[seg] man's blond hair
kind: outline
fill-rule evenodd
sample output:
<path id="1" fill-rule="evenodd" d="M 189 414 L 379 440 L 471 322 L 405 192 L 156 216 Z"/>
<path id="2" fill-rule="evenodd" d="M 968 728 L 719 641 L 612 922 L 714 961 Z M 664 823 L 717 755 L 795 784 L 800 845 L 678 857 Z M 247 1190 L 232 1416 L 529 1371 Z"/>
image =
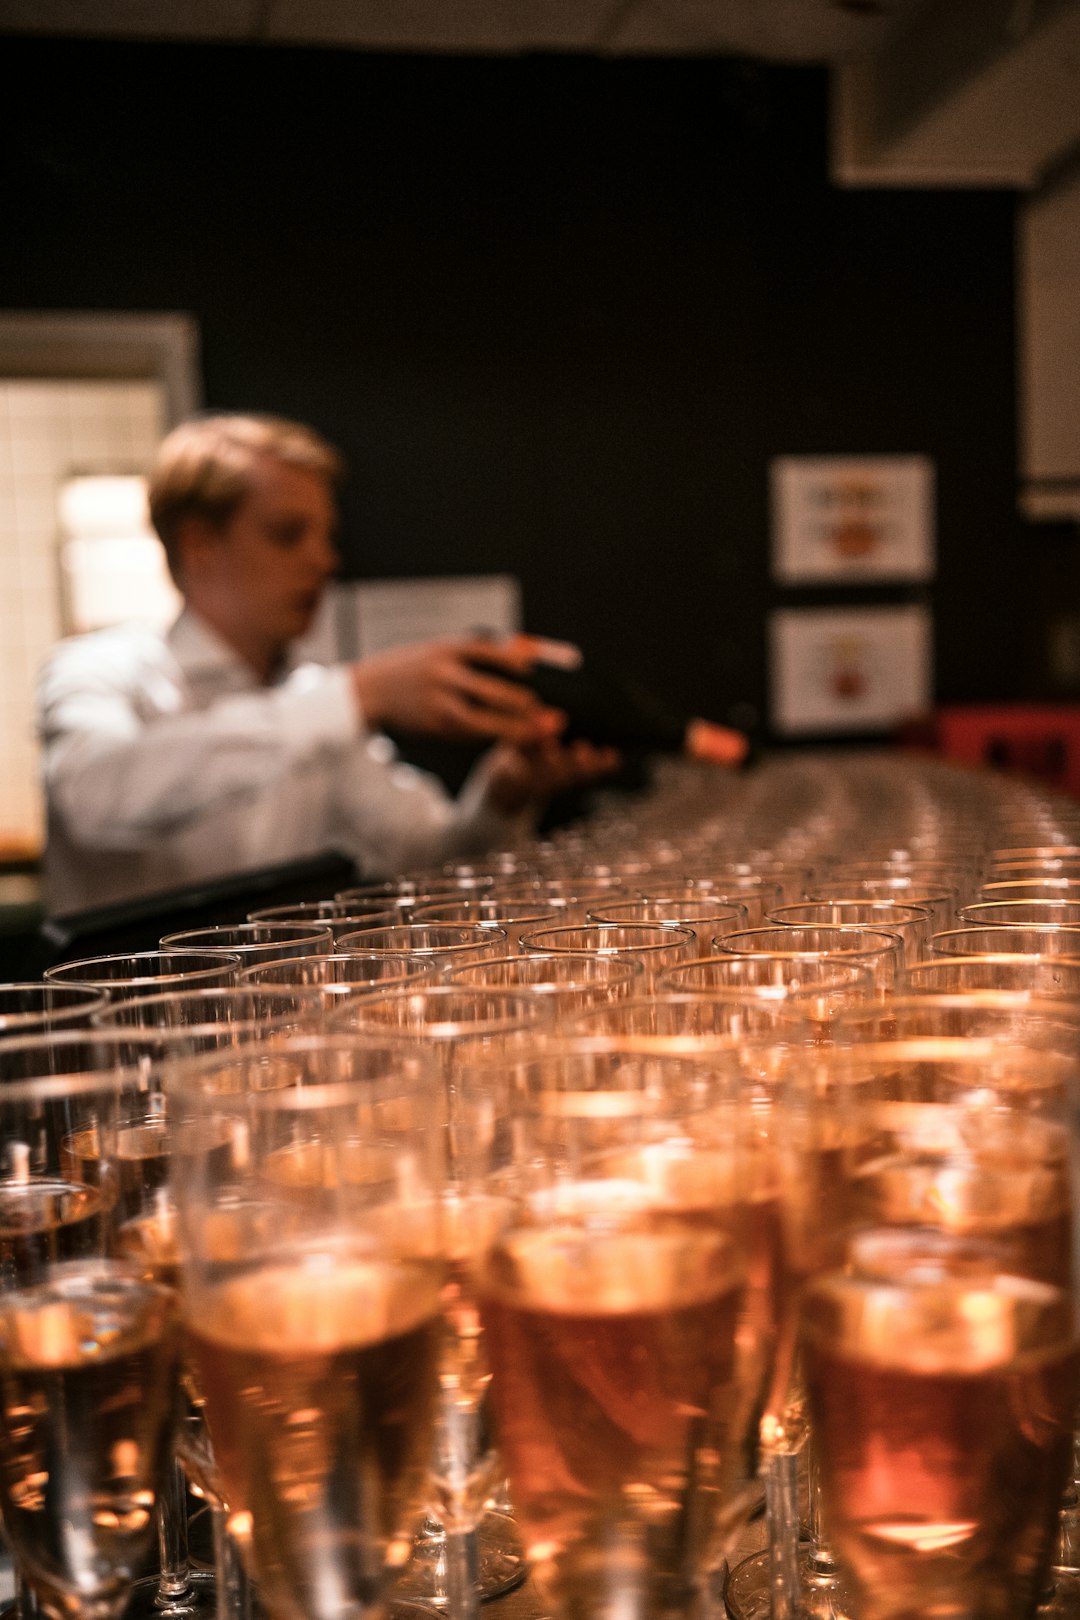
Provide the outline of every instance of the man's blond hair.
<path id="1" fill-rule="evenodd" d="M 266 456 L 324 477 L 334 489 L 340 484 L 345 469 L 339 453 L 314 430 L 304 425 L 269 415 L 236 415 L 205 416 L 182 423 L 162 441 L 150 476 L 148 493 L 151 520 L 164 546 L 170 570 L 177 583 L 182 585 L 179 537 L 183 521 L 196 516 L 219 530 L 228 523 L 251 489 L 251 471 L 258 457 Z"/>

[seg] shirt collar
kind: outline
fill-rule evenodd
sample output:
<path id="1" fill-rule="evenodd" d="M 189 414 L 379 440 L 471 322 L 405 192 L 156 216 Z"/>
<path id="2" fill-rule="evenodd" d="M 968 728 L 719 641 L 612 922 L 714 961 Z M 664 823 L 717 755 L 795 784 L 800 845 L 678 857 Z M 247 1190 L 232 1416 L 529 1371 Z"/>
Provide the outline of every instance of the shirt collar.
<path id="1" fill-rule="evenodd" d="M 235 690 L 259 688 L 262 684 L 253 669 L 219 633 L 190 606 L 186 606 L 167 633 L 166 638 L 169 648 L 186 677 L 195 680 L 217 680 Z M 274 685 L 285 679 L 300 662 L 290 650 L 270 685 Z"/>

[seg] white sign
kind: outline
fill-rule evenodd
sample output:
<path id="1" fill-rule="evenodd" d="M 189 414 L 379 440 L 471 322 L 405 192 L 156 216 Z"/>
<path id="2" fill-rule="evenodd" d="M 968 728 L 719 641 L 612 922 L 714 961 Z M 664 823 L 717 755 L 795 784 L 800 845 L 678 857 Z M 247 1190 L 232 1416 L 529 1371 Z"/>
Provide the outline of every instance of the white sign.
<path id="1" fill-rule="evenodd" d="M 311 631 L 297 647 L 301 655 L 321 663 L 349 661 L 407 643 L 490 632 L 497 637 L 514 634 L 522 628 L 521 589 L 517 579 L 507 574 L 338 583 L 328 590 Z"/>
<path id="2" fill-rule="evenodd" d="M 885 581 L 925 582 L 934 574 L 934 475 L 932 462 L 923 456 L 825 457 L 783 456 L 773 459 L 770 470 L 771 521 L 774 577 L 782 583 Z"/>
<path id="3" fill-rule="evenodd" d="M 773 728 L 782 735 L 859 733 L 886 730 L 926 712 L 933 704 L 931 615 L 919 605 L 894 608 L 788 609 L 775 611 L 770 620 L 770 656 Z"/>

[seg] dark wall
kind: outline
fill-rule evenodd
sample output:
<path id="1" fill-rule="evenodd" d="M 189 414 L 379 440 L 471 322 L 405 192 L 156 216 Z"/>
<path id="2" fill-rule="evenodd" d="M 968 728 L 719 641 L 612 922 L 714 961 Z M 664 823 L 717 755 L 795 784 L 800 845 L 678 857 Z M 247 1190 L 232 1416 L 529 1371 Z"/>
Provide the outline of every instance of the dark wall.
<path id="1" fill-rule="evenodd" d="M 765 704 L 764 614 L 774 602 L 904 600 L 903 591 L 779 593 L 767 577 L 767 463 L 778 452 L 920 452 L 936 462 L 939 498 L 939 577 L 933 589 L 941 699 L 1020 696 L 1037 684 L 1038 634 L 1015 498 L 1012 194 L 1001 192 L 843 191 L 827 182 L 825 73 L 721 61 L 418 58 L 243 47 L 153 46 L 6 39 L 0 125 L 0 308 L 191 310 L 201 323 L 207 404 L 278 411 L 310 420 L 345 448 L 353 474 L 344 505 L 347 572 L 381 576 L 505 569 L 522 577 L 530 627 L 579 639 L 632 666 L 670 700 L 722 715 L 732 700 Z"/>

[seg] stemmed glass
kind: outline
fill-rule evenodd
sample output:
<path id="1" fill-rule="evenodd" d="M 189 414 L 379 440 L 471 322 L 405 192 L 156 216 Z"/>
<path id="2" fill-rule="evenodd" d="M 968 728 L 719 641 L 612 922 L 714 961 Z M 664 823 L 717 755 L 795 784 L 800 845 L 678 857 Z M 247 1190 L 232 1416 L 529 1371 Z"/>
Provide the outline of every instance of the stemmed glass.
<path id="1" fill-rule="evenodd" d="M 159 994 L 170 990 L 193 989 L 227 984 L 234 981 L 240 964 L 238 956 L 198 950 L 164 948 L 160 950 L 73 960 L 52 966 L 43 975 L 47 984 L 89 986 L 115 997 Z"/>
<path id="2" fill-rule="evenodd" d="M 107 998 L 105 993 L 90 986 L 61 984 L 42 981 L 0 982 L 0 1037 L 88 1023 L 92 1015 L 105 1005 Z"/>
<path id="3" fill-rule="evenodd" d="M 380 993 L 432 980 L 437 971 L 432 959 L 416 956 L 340 951 L 333 953 L 273 960 L 256 964 L 241 971 L 239 983 L 253 987 L 291 989 L 304 992 L 315 997 L 320 1008 L 328 1012 L 352 996 Z"/>
<path id="4" fill-rule="evenodd" d="M 464 989 L 495 989 L 542 997 L 552 1014 L 553 1024 L 586 1008 L 631 996 L 643 973 L 640 963 L 628 957 L 564 953 L 524 952 L 518 955 L 501 957 L 452 969 L 447 975 L 446 982 Z"/>
<path id="5" fill-rule="evenodd" d="M 974 990 L 1022 991 L 1035 995 L 1057 995 L 1080 998 L 1080 963 L 1032 954 L 999 952 L 968 956 L 934 956 L 908 970 L 907 992 L 947 993 Z"/>
<path id="6" fill-rule="evenodd" d="M 1072 1095 L 1074 1065 L 1051 1046 L 1018 1044 L 1015 1030 L 1005 1040 L 945 1036 L 864 1044 L 820 1054 L 821 1071 L 805 1118 L 814 1132 L 830 1117 L 842 1122 L 842 1152 L 818 1159 L 834 1195 L 821 1203 L 822 1180 L 806 1186 L 807 1212 L 817 1201 L 818 1236 L 808 1245 L 803 1315 L 807 1373 L 823 1498 L 833 1539 L 864 1620 L 955 1614 L 1020 1617 L 1034 1612 L 1050 1556 L 1057 1508 L 1069 1464 L 1078 1368 L 1071 1242 L 1073 1187 L 1069 1132 L 1059 1114 Z M 823 1210 L 830 1233 L 820 1239 Z"/>
<path id="7" fill-rule="evenodd" d="M 779 1295 L 777 1185 L 762 1139 L 738 1129 L 754 1115 L 740 1075 L 737 1047 L 722 1041 L 686 1046 L 585 1039 L 553 1042 L 517 1071 L 506 1140 L 507 1190 L 478 1270 L 478 1286 L 492 1364 L 492 1391 L 515 1505 L 542 1596 L 562 1616 L 683 1614 L 712 1574 L 753 1500 L 757 1423 L 769 1373 Z"/>
<path id="8" fill-rule="evenodd" d="M 256 962 L 332 951 L 334 947 L 331 929 L 326 923 L 296 924 L 258 921 L 232 925 L 223 925 L 183 931 L 164 936 L 161 941 L 162 950 L 193 950 L 238 958 L 240 966 L 249 966 Z"/>
<path id="9" fill-rule="evenodd" d="M 748 925 L 747 908 L 740 904 L 726 904 L 707 896 L 699 897 L 697 893 L 692 897 L 665 899 L 640 899 L 632 901 L 619 901 L 592 906 L 587 912 L 587 922 L 607 924 L 657 924 L 670 927 L 684 927 L 693 930 L 699 941 L 729 932 L 743 931 Z"/>
<path id="10" fill-rule="evenodd" d="M 82 1049 L 67 1058 L 96 1064 L 104 1056 L 129 1065 L 134 1080 L 121 1097 L 115 1158 L 120 1172 L 111 1245 L 149 1278 L 176 1287 L 178 1273 L 174 1208 L 165 1179 L 171 1160 L 183 1160 L 187 1145 L 183 1132 L 177 1130 L 169 1104 L 167 1080 L 170 1065 L 183 1056 L 222 1049 L 310 1027 L 318 1007 L 301 991 L 230 987 L 174 992 L 108 1004 L 98 1015 Z M 176 1459 L 163 1478 L 158 1508 L 160 1570 L 156 1606 L 170 1613 L 188 1613 L 197 1601 L 188 1557 L 187 1475 L 210 1507 L 214 1532 L 218 1610 L 224 1617 L 231 1594 L 238 1613 L 244 1600 L 237 1578 L 198 1405 L 191 1398 L 190 1379 L 184 1378 L 182 1392 L 189 1396 L 177 1419 Z M 100 1181 L 99 1145 L 91 1132 L 72 1132 L 66 1143 L 71 1173 L 92 1186 Z M 263 1076 L 263 1083 L 284 1083 L 288 1076 Z"/>
<path id="11" fill-rule="evenodd" d="M 497 888 L 489 893 L 471 900 L 428 902 L 415 906 L 411 914 L 416 923 L 453 924 L 471 924 L 476 926 L 501 928 L 506 934 L 508 950 L 516 950 L 522 933 L 560 920 L 561 910 L 546 902 L 537 894 L 506 900 Z"/>
<path id="12" fill-rule="evenodd" d="M 903 977 L 903 945 L 898 935 L 854 925 L 792 925 L 762 927 L 713 938 L 713 949 L 721 954 L 744 955 L 763 957 L 791 956 L 829 958 L 845 960 L 870 968 L 880 993 L 892 992 Z"/>
<path id="13" fill-rule="evenodd" d="M 581 953 L 590 952 L 600 955 L 627 956 L 640 961 L 646 979 L 652 979 L 668 965 L 704 953 L 692 929 L 654 924 L 611 924 L 589 923 L 578 926 L 563 926 L 537 930 L 522 935 L 520 943 L 523 951 Z"/>
<path id="14" fill-rule="evenodd" d="M 173 1188 L 179 1215 L 184 1320 L 232 1527 L 247 1549 L 263 1600 L 272 1614 L 323 1620 L 380 1613 L 388 1576 L 410 1556 L 413 1524 L 426 1497 L 441 1335 L 443 1110 L 441 1086 L 420 1049 L 314 1036 L 294 1038 L 267 1051 L 248 1046 L 229 1058 L 250 1071 L 251 1085 L 222 1089 L 222 1054 L 196 1059 L 177 1074 L 172 1096 L 193 1144 Z M 271 1090 L 253 1090 L 267 1060 L 293 1066 L 297 1083 Z"/>
<path id="15" fill-rule="evenodd" d="M 1080 960 L 1080 927 L 1014 923 L 992 926 L 987 923 L 974 923 L 932 935 L 928 943 L 931 956 L 965 956 L 981 954 L 1032 954 L 1069 960 Z"/>
<path id="16" fill-rule="evenodd" d="M 448 1170 L 443 1202 L 450 1267 L 444 1303 L 446 1337 L 440 1371 L 441 1392 L 433 1512 L 418 1543 L 413 1566 L 402 1592 L 445 1607 L 457 1617 L 475 1613 L 480 1596 L 491 1596 L 518 1582 L 524 1573 L 517 1539 L 504 1517 L 484 1513 L 485 1504 L 502 1476 L 487 1400 L 488 1370 L 469 1266 L 490 1222 L 491 1206 L 484 1173 L 484 1148 L 492 1114 L 506 1085 L 500 1075 L 517 1055 L 529 1052 L 548 1022 L 548 1009 L 542 1000 L 505 991 L 437 985 L 349 1003 L 333 1020 L 333 1028 L 373 1037 L 397 1037 L 423 1045 L 437 1058 L 445 1090 Z M 491 1085 L 476 1085 L 474 1076 L 482 1069 Z"/>
<path id="17" fill-rule="evenodd" d="M 1053 928 L 1080 928 L 1080 899 L 1016 899 L 979 900 L 958 908 L 958 923 L 984 925 L 992 927 L 1026 926 L 1039 926 Z"/>
<path id="18" fill-rule="evenodd" d="M 65 1073 L 61 1047 L 44 1056 L 41 1043 L 23 1042 L 5 1047 L 0 1100 L 0 1361 L 0 1505 L 22 1578 L 45 1611 L 61 1620 L 118 1620 L 153 1539 L 156 1501 L 171 1437 L 178 1351 L 175 1294 L 106 1252 L 121 1180 L 116 1155 L 118 1114 L 135 1075 L 110 1066 Z M 99 1180 L 92 1186 L 72 1178 L 68 1147 L 73 1131 L 93 1131 L 99 1150 Z"/>
<path id="19" fill-rule="evenodd" d="M 462 962 L 478 960 L 503 954 L 507 947 L 507 933 L 498 926 L 480 927 L 473 924 L 404 923 L 396 925 L 364 929 L 340 936 L 336 948 L 339 952 L 406 955 L 419 961 L 426 960 L 435 968 L 445 968 Z"/>
<path id="20" fill-rule="evenodd" d="M 824 901 L 810 901 L 777 908 L 768 914 L 767 922 L 784 926 L 853 926 L 897 934 L 903 942 L 905 967 L 909 967 L 924 957 L 932 920 L 929 910 L 917 906 L 877 900 L 841 898 Z"/>

